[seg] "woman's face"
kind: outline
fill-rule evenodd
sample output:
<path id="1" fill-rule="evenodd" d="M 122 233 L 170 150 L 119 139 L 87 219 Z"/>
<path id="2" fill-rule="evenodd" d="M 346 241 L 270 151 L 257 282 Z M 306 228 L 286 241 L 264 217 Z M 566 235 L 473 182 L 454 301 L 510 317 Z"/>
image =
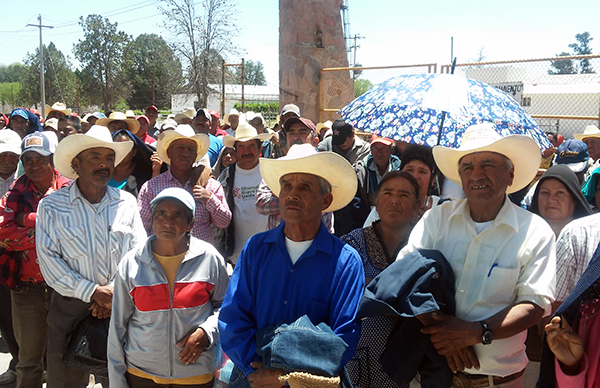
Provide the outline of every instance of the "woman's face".
<path id="1" fill-rule="evenodd" d="M 189 211 L 184 204 L 177 200 L 173 199 L 164 199 L 158 203 L 152 217 L 152 226 L 158 241 L 166 241 L 177 242 L 186 237 L 186 232 L 191 230 L 193 223 L 190 223 L 188 219 L 188 213 Z"/>
<path id="2" fill-rule="evenodd" d="M 375 201 L 376 209 L 380 216 L 383 225 L 392 226 L 398 226 L 409 223 L 416 214 L 417 208 L 417 200 L 413 186 L 406 178 L 398 177 L 386 181 L 379 189 L 379 193 Z"/>
<path id="3" fill-rule="evenodd" d="M 431 171 L 429 167 L 423 162 L 415 159 L 411 161 L 401 169 L 411 174 L 415 178 L 419 184 L 419 191 L 424 197 L 428 191 L 430 181 L 431 177 Z"/>
<path id="4" fill-rule="evenodd" d="M 224 152 L 222 160 L 223 168 L 225 168 L 230 165 L 237 162 L 237 157 L 234 149 L 232 148 L 227 147 Z"/>
<path id="5" fill-rule="evenodd" d="M 540 215 L 547 221 L 562 222 L 572 219 L 575 208 L 575 202 L 572 196 L 564 185 L 559 181 L 555 179 L 546 179 L 541 184 L 538 198 Z"/>

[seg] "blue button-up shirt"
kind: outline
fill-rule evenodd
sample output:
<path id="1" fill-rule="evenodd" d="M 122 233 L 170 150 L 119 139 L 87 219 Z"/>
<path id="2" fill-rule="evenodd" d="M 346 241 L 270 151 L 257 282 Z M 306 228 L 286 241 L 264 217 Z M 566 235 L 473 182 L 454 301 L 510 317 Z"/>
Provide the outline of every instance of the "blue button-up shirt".
<path id="1" fill-rule="evenodd" d="M 256 353 L 256 332 L 261 328 L 293 322 L 305 314 L 316 324 L 324 322 L 349 345 L 344 355 L 344 364 L 354 355 L 360 334 L 360 325 L 354 321 L 358 305 L 364 290 L 364 272 L 362 262 L 356 250 L 328 232 L 322 223 L 313 242 L 294 265 L 291 260 L 285 245 L 284 222 L 275 229 L 253 236 L 242 250 L 230 282 L 219 316 L 219 328 L 222 347 L 230 359 L 247 375 L 255 370 L 249 364 L 260 359 Z"/>

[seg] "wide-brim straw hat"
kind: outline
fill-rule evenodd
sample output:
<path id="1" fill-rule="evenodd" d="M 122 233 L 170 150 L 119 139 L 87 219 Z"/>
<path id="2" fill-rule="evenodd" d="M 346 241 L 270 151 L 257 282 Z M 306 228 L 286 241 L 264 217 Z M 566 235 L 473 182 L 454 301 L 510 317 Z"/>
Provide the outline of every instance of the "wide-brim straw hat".
<path id="1" fill-rule="evenodd" d="M 113 121 L 122 121 L 126 123 L 129 131 L 135 134 L 139 131 L 140 123 L 134 118 L 128 118 L 125 113 L 119 112 L 112 112 L 108 118 L 101 118 L 96 121 L 96 125 L 104 126 L 108 126 L 109 123 Z"/>
<path id="2" fill-rule="evenodd" d="M 63 103 L 57 102 L 51 106 L 47 105 L 45 107 L 45 111 L 46 117 L 48 116 L 51 111 L 58 111 L 63 113 L 68 116 L 72 114 L 72 110 L 65 107 L 67 106 Z"/>
<path id="3" fill-rule="evenodd" d="M 326 180 L 332 188 L 333 201 L 324 212 L 331 212 L 345 207 L 354 197 L 357 189 L 357 176 L 351 164 L 343 157 L 333 152 L 317 152 L 311 144 L 299 144 L 291 147 L 287 155 L 278 159 L 261 158 L 259 163 L 261 175 L 268 186 L 275 195 L 279 196 L 281 188 L 279 180 L 282 176 L 293 173 L 302 173 L 316 175 Z"/>
<path id="4" fill-rule="evenodd" d="M 229 119 L 231 115 L 240 116 L 240 114 L 236 109 L 232 109 L 229 111 L 230 112 L 226 114 L 224 119 L 226 124 L 229 125 L 230 125 L 230 123 Z"/>
<path id="5" fill-rule="evenodd" d="M 222 140 L 224 146 L 227 147 L 234 148 L 236 140 L 237 141 L 245 142 L 256 139 L 262 142 L 270 139 L 274 135 L 271 133 L 266 133 L 258 134 L 256 129 L 253 126 L 246 122 L 241 122 L 238 126 L 236 130 L 235 137 L 228 135 L 224 136 Z"/>
<path id="6" fill-rule="evenodd" d="M 179 113 L 174 116 L 174 120 L 179 124 L 181 124 L 183 120 L 187 118 L 192 120 L 194 116 L 196 111 L 192 108 L 186 108 L 180 113 Z"/>
<path id="7" fill-rule="evenodd" d="M 317 133 L 320 133 L 320 130 L 323 128 L 331 129 L 333 124 L 331 120 L 327 120 L 326 122 L 322 123 L 320 122 L 316 124 L 316 127 Z"/>
<path id="8" fill-rule="evenodd" d="M 600 129 L 594 125 L 589 125 L 585 128 L 583 133 L 577 133 L 573 135 L 574 138 L 578 140 L 583 141 L 584 138 L 594 137 L 595 138 L 600 138 Z"/>
<path id="9" fill-rule="evenodd" d="M 279 381 L 283 383 L 287 382 L 291 388 L 339 388 L 341 379 L 338 376 L 330 377 L 315 375 L 305 372 L 291 372 L 287 374 L 279 377 Z"/>
<path id="10" fill-rule="evenodd" d="M 197 144 L 197 153 L 195 163 L 204 157 L 209 149 L 210 143 L 209 137 L 205 134 L 196 134 L 193 128 L 189 125 L 183 124 L 185 125 L 179 125 L 174 129 L 169 129 L 164 131 L 159 135 L 157 145 L 157 152 L 159 157 L 168 164 L 170 164 L 170 159 L 167 154 L 167 151 L 172 142 L 179 139 L 187 139 L 195 141 Z"/>
<path id="11" fill-rule="evenodd" d="M 492 124 L 484 123 L 471 126 L 465 131 L 460 147 L 455 149 L 439 146 L 433 147 L 433 154 L 436 164 L 444 175 L 453 182 L 462 187 L 458 164 L 461 158 L 465 155 L 480 152 L 493 152 L 503 155 L 512 161 L 514 168 L 514 176 L 513 183 L 507 187 L 507 194 L 513 193 L 525 187 L 536 177 L 541 161 L 541 151 L 538 145 L 532 138 L 522 135 L 511 135 L 504 137 L 497 133 Z"/>
<path id="12" fill-rule="evenodd" d="M 59 173 L 64 176 L 71 179 L 77 179 L 78 175 L 71 166 L 72 161 L 80 152 L 93 148 L 107 148 L 112 149 L 115 153 L 115 160 L 114 165 L 117 166 L 127 155 L 131 150 L 133 146 L 133 141 L 117 142 L 113 142 L 111 134 L 107 127 L 97 125 L 93 125 L 85 134 L 78 134 L 70 135 L 63 139 L 58 145 L 54 154 L 54 164 Z"/>

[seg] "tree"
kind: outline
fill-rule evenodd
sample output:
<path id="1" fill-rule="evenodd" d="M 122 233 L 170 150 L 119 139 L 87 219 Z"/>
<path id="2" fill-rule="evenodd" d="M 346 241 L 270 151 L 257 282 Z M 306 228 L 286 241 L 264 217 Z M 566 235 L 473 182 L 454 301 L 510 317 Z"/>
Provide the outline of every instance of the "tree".
<path id="1" fill-rule="evenodd" d="M 563 59 L 559 60 L 551 61 L 551 67 L 548 71 L 548 74 L 554 75 L 567 74 L 577 74 L 577 70 L 574 63 L 572 59 Z M 566 56 L 571 56 L 571 54 L 566 52 L 561 53 L 556 55 L 557 57 Z"/>
<path id="2" fill-rule="evenodd" d="M 372 82 L 366 79 L 358 79 L 354 81 L 354 95 L 356 99 L 358 97 L 365 93 L 373 87 L 373 86 Z"/>
<path id="3" fill-rule="evenodd" d="M 133 108 L 142 109 L 152 104 L 153 90 L 154 83 L 154 104 L 162 109 L 170 107 L 171 101 L 171 94 L 176 92 L 182 86 L 182 69 L 181 62 L 176 58 L 172 49 L 167 44 L 163 38 L 155 34 L 142 34 L 128 44 L 125 53 L 125 66 L 127 77 L 130 81 L 132 86 L 132 92 L 127 101 L 128 105 Z"/>
<path id="4" fill-rule="evenodd" d="M 264 69 L 263 64 L 259 61 L 255 61 L 249 60 L 244 62 L 244 80 L 246 85 L 259 85 L 266 86 L 267 84 L 266 78 L 264 74 Z M 235 81 L 236 84 L 241 84 L 241 67 L 234 67 Z"/>
<path id="5" fill-rule="evenodd" d="M 218 58 L 222 58 L 227 53 L 234 53 L 235 51 L 232 40 L 237 33 L 235 26 L 235 6 L 231 0 L 202 0 L 198 1 L 190 0 L 161 0 L 164 4 L 162 11 L 165 16 L 165 26 L 177 36 L 172 45 L 174 50 L 180 57 L 187 68 L 187 85 L 189 90 L 197 95 L 199 106 L 205 107 L 211 90 L 209 84 L 213 80 L 220 82 L 222 62 L 218 62 Z M 200 2 L 203 11 L 200 13 L 196 11 L 196 6 Z"/>
<path id="6" fill-rule="evenodd" d="M 577 55 L 585 55 L 592 54 L 592 49 L 590 46 L 590 42 L 594 39 L 590 37 L 590 32 L 585 32 L 580 34 L 576 34 L 576 39 L 578 43 L 569 44 L 569 47 L 573 49 L 574 53 Z M 584 74 L 595 73 L 590 63 L 589 59 L 582 59 L 579 63 L 579 73 Z"/>
<path id="7" fill-rule="evenodd" d="M 77 102 L 77 80 L 69 60 L 61 51 L 57 49 L 52 41 L 48 46 L 43 45 L 44 55 L 44 85 L 46 102 L 51 105 L 55 102 L 63 102 L 68 106 L 76 106 Z M 25 65 L 25 70 L 19 80 L 23 86 L 21 93 L 22 99 L 36 102 L 40 101 L 40 76 L 39 47 L 32 53 L 28 53 L 24 61 Z"/>
<path id="8" fill-rule="evenodd" d="M 27 70 L 26 66 L 20 63 L 14 63 L 7 66 L 5 65 L 0 65 L 0 83 L 4 83 L 6 82 L 10 83 L 14 82 L 18 82 Z"/>
<path id="9" fill-rule="evenodd" d="M 129 93 L 130 87 L 122 68 L 124 60 L 124 50 L 131 39 L 125 32 L 117 30 L 117 23 L 110 23 L 109 19 L 92 13 L 85 18 L 81 17 L 79 24 L 83 27 L 84 39 L 75 44 L 74 53 L 83 66 L 83 72 L 90 78 L 86 80 L 90 87 L 97 87 L 101 92 L 103 108 L 110 111 L 114 102 L 126 97 Z"/>

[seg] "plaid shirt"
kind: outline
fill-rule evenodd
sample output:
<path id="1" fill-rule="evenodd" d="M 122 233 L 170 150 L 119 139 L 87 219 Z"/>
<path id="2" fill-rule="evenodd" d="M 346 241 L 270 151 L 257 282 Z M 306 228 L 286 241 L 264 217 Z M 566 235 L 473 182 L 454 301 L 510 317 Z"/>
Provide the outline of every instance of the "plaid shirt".
<path id="1" fill-rule="evenodd" d="M 71 180 L 61 175 L 54 169 L 56 179 L 46 193 L 39 192 L 33 183 L 25 174 L 15 181 L 12 187 L 0 200 L 0 244 L 3 249 L 10 252 L 17 252 L 21 261 L 19 277 L 21 281 L 37 283 L 44 280 L 38 263 L 35 240 L 35 221 L 39 202 L 44 197 L 71 183 Z M 25 213 L 25 227 L 17 226 L 15 222 L 15 216 L 21 213 Z"/>
<path id="2" fill-rule="evenodd" d="M 214 239 L 211 224 L 218 228 L 224 228 L 228 226 L 231 220 L 231 212 L 227 204 L 223 189 L 220 183 L 211 177 L 206 185 L 206 189 L 213 193 L 205 205 L 196 200 L 196 205 L 194 225 L 191 232 L 193 236 L 212 244 Z M 152 228 L 151 209 L 150 202 L 164 189 L 173 187 L 182 188 L 192 193 L 193 186 L 189 179 L 184 186 L 168 170 L 145 183 L 140 190 L 138 197 L 138 204 L 142 221 L 148 234 L 152 234 Z"/>
<path id="3" fill-rule="evenodd" d="M 255 205 L 258 213 L 264 215 L 268 215 L 268 222 L 267 226 L 269 231 L 275 228 L 283 221 L 280 213 L 279 206 L 279 199 L 268 187 L 264 180 L 260 184 L 258 191 Z M 333 234 L 334 232 L 333 212 L 328 212 L 322 214 L 322 220 L 329 231 Z"/>
<path id="4" fill-rule="evenodd" d="M 600 223 L 600 214 L 595 214 L 577 219 L 565 226 L 558 237 L 556 245 L 557 274 L 556 283 L 556 301 L 564 301 L 573 289 L 581 276 L 588 266 L 589 263 L 600 242 L 600 233 L 597 228 Z"/>

